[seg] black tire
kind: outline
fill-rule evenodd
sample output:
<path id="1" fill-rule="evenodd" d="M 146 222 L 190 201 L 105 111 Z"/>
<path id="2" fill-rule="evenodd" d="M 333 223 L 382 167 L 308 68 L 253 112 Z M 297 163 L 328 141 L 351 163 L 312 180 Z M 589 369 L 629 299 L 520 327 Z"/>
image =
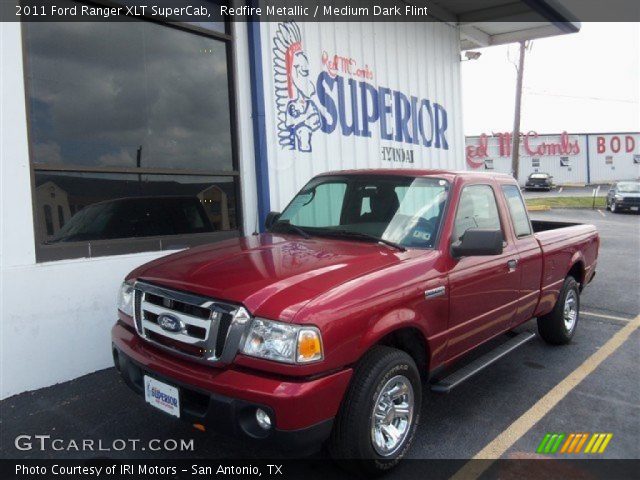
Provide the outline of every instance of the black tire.
<path id="1" fill-rule="evenodd" d="M 551 312 L 537 319 L 538 331 L 541 337 L 548 343 L 554 345 L 561 345 L 568 344 L 574 336 L 579 320 L 580 301 L 579 286 L 574 277 L 570 276 L 565 279 L 556 304 Z M 575 303 L 575 318 L 570 328 L 565 321 L 565 307 L 570 296 Z"/>
<path id="2" fill-rule="evenodd" d="M 335 421 L 328 446 L 328 453 L 344 467 L 353 472 L 364 473 L 371 475 L 381 474 L 393 468 L 404 456 L 410 447 L 419 421 L 421 407 L 422 387 L 419 372 L 413 359 L 405 352 L 387 346 L 376 346 L 364 355 L 357 365 L 350 385 Z M 372 419 L 374 404 L 385 385 L 397 376 L 402 376 L 410 382 L 413 390 L 413 416 L 405 437 L 392 455 L 384 456 L 377 453 L 372 441 Z"/>
<path id="3" fill-rule="evenodd" d="M 610 205 L 608 200 L 607 199 L 605 207 L 607 211 L 610 211 Z"/>

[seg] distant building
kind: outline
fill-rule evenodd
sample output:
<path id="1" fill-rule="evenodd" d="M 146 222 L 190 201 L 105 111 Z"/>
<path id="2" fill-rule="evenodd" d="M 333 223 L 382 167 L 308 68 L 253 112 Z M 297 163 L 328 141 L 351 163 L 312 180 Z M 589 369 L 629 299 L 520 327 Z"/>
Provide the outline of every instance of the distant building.
<path id="1" fill-rule="evenodd" d="M 640 133 L 636 132 L 613 133 L 553 134 L 540 135 L 535 132 L 529 132 L 522 135 L 520 144 L 519 181 L 522 186 L 531 173 L 542 172 L 552 174 L 555 184 L 596 184 L 609 183 L 619 180 L 640 178 Z M 512 134 L 508 132 L 466 137 L 466 165 L 468 169 L 512 173 Z"/>

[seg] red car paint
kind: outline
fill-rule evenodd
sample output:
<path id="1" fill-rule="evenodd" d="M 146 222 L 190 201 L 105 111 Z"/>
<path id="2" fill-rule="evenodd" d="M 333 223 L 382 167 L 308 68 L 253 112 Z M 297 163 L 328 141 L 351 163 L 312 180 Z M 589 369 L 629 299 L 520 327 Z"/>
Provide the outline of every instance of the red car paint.
<path id="1" fill-rule="evenodd" d="M 506 175 L 465 172 L 400 170 L 338 172 L 334 174 L 427 176 L 446 179 L 452 185 L 438 243 L 434 250 L 409 249 L 403 252 L 384 245 L 350 240 L 267 233 L 189 249 L 145 264 L 126 277 L 221 300 L 242 304 L 254 316 L 318 327 L 322 335 L 324 360 L 306 365 L 290 365 L 237 354 L 232 364 L 222 368 L 198 365 L 148 344 L 133 332 L 131 319 L 120 312 L 120 320 L 112 330 L 113 344 L 149 371 L 202 390 L 265 404 L 275 411 L 277 429 L 299 430 L 335 416 L 352 374 L 352 366 L 369 349 L 394 330 L 407 329 L 424 340 L 428 372 L 444 366 L 481 344 L 553 308 L 564 279 L 572 267 L 584 287 L 594 276 L 600 239 L 593 225 L 578 225 L 544 231 L 522 238 L 516 238 L 501 185 L 515 185 L 515 181 Z M 488 184 L 495 190 L 505 239 L 504 253 L 497 256 L 453 258 L 450 249 L 455 213 L 462 187 L 472 184 Z M 425 291 L 445 285 L 446 295 L 425 300 Z M 517 270 L 511 273 L 506 265 L 509 260 L 518 260 Z"/>

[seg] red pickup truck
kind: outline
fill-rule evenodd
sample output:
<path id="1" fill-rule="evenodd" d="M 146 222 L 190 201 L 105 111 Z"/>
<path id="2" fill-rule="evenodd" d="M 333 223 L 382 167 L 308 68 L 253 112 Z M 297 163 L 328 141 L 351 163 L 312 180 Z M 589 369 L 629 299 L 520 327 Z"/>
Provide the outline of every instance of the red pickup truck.
<path id="1" fill-rule="evenodd" d="M 268 214 L 265 233 L 189 249 L 146 264 L 129 273 L 120 291 L 117 324 L 112 328 L 113 361 L 127 384 L 154 406 L 199 428 L 303 449 L 326 444 L 332 457 L 354 459 L 364 470 L 387 470 L 396 464 L 408 450 L 421 414 L 424 385 L 444 393 L 536 335 L 530 332 L 512 333 L 513 329 L 535 317 L 541 338 L 552 344 L 570 343 L 579 322 L 580 292 L 595 276 L 599 242 L 598 232 L 592 225 L 529 221 L 518 184 L 508 175 L 428 170 L 393 170 L 335 172 L 314 177 L 281 213 Z M 505 343 L 465 365 L 465 354 L 504 333 Z"/>

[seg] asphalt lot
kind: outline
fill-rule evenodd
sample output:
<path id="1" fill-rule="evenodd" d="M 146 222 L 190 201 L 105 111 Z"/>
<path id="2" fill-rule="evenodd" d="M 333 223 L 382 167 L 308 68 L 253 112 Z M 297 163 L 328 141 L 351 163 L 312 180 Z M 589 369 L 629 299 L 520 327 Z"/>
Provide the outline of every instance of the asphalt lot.
<path id="1" fill-rule="evenodd" d="M 574 341 L 568 346 L 552 347 L 537 338 L 501 360 L 447 395 L 433 394 L 425 387 L 421 423 L 409 457 L 417 459 L 470 459 L 511 426 L 543 397 L 579 367 L 640 312 L 640 216 L 587 210 L 555 210 L 533 213 L 534 218 L 593 223 L 598 227 L 602 240 L 596 280 L 582 294 L 581 317 Z M 163 459 L 167 458 L 252 459 L 280 457 L 279 453 L 267 447 L 247 446 L 235 440 L 197 431 L 193 428 L 149 408 L 122 383 L 114 369 L 106 369 L 66 383 L 12 397 L 1 402 L 0 458 L 134 458 Z M 625 342 L 573 388 L 566 391 L 559 402 L 546 411 L 542 405 L 542 417 L 531 428 L 519 431 L 516 441 L 502 454 L 502 458 L 531 458 L 546 432 L 612 432 L 613 437 L 606 451 L 597 458 L 618 459 L 640 458 L 640 369 L 640 332 L 637 328 Z M 194 439 L 195 450 L 191 452 L 124 451 L 120 452 L 18 451 L 14 446 L 15 436 L 25 434 L 47 434 L 66 440 L 88 438 L 110 443 L 115 439 L 132 438 L 146 442 L 154 438 Z M 402 477 L 401 467 L 386 478 Z M 326 463 L 326 474 L 331 475 L 334 466 Z M 535 329 L 535 322 L 530 322 L 521 328 Z"/>

